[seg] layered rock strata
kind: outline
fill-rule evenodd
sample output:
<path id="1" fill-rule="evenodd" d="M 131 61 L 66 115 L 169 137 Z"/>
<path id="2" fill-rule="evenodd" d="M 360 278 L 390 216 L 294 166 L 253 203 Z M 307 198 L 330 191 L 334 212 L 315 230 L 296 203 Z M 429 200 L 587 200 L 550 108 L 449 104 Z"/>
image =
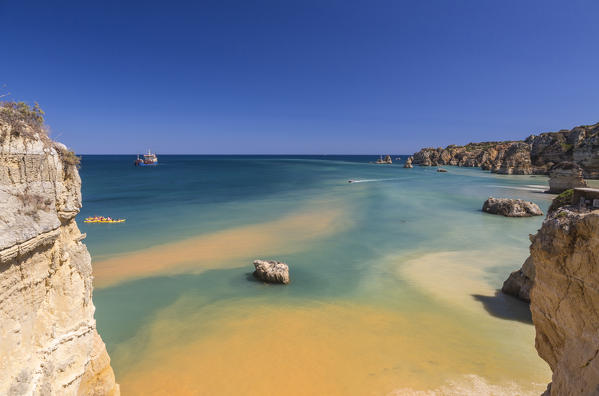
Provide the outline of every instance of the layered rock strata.
<path id="1" fill-rule="evenodd" d="M 599 123 L 593 125 L 579 126 L 569 130 L 562 130 L 558 132 L 549 132 L 529 136 L 525 141 L 515 141 L 472 143 L 464 146 L 451 145 L 444 148 L 425 148 L 414 154 L 414 163 L 423 166 L 453 165 L 467 167 L 480 167 L 495 173 L 508 174 L 547 174 L 554 165 L 565 161 L 574 162 L 582 168 L 584 177 L 588 179 L 599 179 Z"/>
<path id="2" fill-rule="evenodd" d="M 523 217 L 538 216 L 543 214 L 538 205 L 532 202 L 519 199 L 497 198 L 490 197 L 483 203 L 482 211 L 487 213 L 501 215 L 508 217 Z"/>
<path id="3" fill-rule="evenodd" d="M 50 141 L 39 126 L 31 127 L 16 110 L 3 108 L 0 119 L 0 373 L 0 395 L 118 395 L 119 391 L 105 346 L 96 329 L 92 296 L 92 274 L 91 259 L 75 220 L 81 206 L 80 180 L 74 155 L 63 145 Z"/>

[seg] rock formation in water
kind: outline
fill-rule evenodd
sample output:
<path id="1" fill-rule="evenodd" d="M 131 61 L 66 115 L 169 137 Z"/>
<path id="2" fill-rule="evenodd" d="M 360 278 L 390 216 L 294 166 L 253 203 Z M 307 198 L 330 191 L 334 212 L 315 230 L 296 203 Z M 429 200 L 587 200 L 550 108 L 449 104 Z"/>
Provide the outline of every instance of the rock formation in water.
<path id="1" fill-rule="evenodd" d="M 549 183 L 550 189 L 546 192 L 560 194 L 566 190 L 581 187 L 587 187 L 587 185 L 583 178 L 583 171 L 581 167 L 575 163 L 571 162 L 561 162 L 553 167 L 550 171 L 549 175 L 550 175 Z"/>
<path id="2" fill-rule="evenodd" d="M 470 143 L 465 146 L 450 145 L 445 148 L 425 148 L 414 154 L 414 164 L 425 166 L 454 165 L 468 167 L 477 167 L 497 173 L 508 174 L 547 174 L 552 167 L 561 162 L 567 161 L 577 163 L 583 170 L 583 176 L 588 179 L 599 179 L 599 123 L 592 125 L 575 127 L 571 130 L 562 130 L 558 132 L 550 132 L 530 136 L 524 141 Z"/>
<path id="3" fill-rule="evenodd" d="M 538 216 L 543 214 L 538 205 L 532 202 L 519 199 L 496 198 L 490 197 L 484 203 L 482 209 L 486 213 L 502 215 L 508 217 L 523 217 Z"/>
<path id="4" fill-rule="evenodd" d="M 404 166 L 404 168 L 413 168 L 412 161 L 413 163 L 413 158 L 414 157 L 410 156 L 406 159 Z"/>
<path id="5" fill-rule="evenodd" d="M 119 391 L 105 346 L 96 329 L 92 296 L 92 274 L 91 259 L 75 220 L 81 206 L 81 182 L 77 169 L 77 157 L 63 145 L 51 141 L 45 133 L 41 110 L 23 104 L 1 103 L 0 108 L 0 370 L 0 394 L 15 395 L 118 395 Z"/>
<path id="6" fill-rule="evenodd" d="M 255 278 L 271 283 L 275 283 L 288 284 L 290 281 L 288 264 L 283 263 L 275 260 L 271 261 L 255 260 L 253 263 L 255 267 L 255 270 L 253 274 Z"/>

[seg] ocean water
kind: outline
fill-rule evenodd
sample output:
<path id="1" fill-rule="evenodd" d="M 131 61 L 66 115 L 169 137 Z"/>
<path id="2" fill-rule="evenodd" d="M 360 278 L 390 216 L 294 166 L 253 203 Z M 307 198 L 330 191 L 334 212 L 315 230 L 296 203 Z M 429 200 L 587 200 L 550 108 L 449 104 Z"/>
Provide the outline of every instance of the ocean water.
<path id="1" fill-rule="evenodd" d="M 520 267 L 528 254 L 528 235 L 540 228 L 542 217 L 514 219 L 485 214 L 479 210 L 488 196 L 521 198 L 537 202 L 545 211 L 553 196 L 541 193 L 547 186 L 547 177 L 494 175 L 476 168 L 447 167 L 448 173 L 438 173 L 435 168 L 404 169 L 400 161 L 392 165 L 374 165 L 372 156 L 165 156 L 155 168 L 135 168 L 132 156 L 84 156 L 81 165 L 83 208 L 78 219 L 93 259 L 97 326 L 106 344 L 123 394 L 344 394 L 539 394 L 550 380 L 550 371 L 534 350 L 534 328 L 526 305 L 496 292 L 510 272 Z M 279 259 L 289 263 L 292 282 L 289 286 L 266 285 L 251 278 L 254 258 Z M 122 224 L 83 224 L 82 218 L 95 214 L 128 219 Z"/>

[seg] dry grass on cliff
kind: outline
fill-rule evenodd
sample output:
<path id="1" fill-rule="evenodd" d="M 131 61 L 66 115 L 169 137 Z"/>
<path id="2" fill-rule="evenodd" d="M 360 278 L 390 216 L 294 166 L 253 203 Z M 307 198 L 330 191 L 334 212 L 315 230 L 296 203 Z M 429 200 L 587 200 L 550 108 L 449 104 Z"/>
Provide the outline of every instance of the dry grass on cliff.
<path id="1" fill-rule="evenodd" d="M 5 101 L 0 101 L 0 124 L 8 125 L 12 136 L 17 137 L 22 137 L 26 139 L 39 139 L 51 146 L 52 142 L 49 137 L 49 129 L 45 122 L 44 117 L 45 113 L 36 101 L 32 107 L 25 102 Z M 63 162 L 68 165 L 80 166 L 80 158 L 71 150 L 56 146 Z"/>
<path id="2" fill-rule="evenodd" d="M 32 107 L 24 102 L 4 101 L 0 103 L 0 123 L 6 124 L 10 126 L 12 136 L 20 136 L 28 138 L 35 138 L 36 133 L 42 138 L 48 138 L 48 130 L 44 122 L 44 112 L 36 102 Z"/>

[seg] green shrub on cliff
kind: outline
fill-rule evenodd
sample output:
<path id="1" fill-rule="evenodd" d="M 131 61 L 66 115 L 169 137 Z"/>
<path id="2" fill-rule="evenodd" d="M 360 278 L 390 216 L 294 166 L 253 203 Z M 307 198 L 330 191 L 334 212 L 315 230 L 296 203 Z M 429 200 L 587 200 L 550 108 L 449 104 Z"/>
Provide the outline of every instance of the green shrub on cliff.
<path id="1" fill-rule="evenodd" d="M 574 190 L 572 189 L 568 189 L 563 192 L 553 199 L 551 206 L 550 206 L 548 212 L 552 212 L 558 209 L 563 206 L 570 205 L 573 197 Z"/>

